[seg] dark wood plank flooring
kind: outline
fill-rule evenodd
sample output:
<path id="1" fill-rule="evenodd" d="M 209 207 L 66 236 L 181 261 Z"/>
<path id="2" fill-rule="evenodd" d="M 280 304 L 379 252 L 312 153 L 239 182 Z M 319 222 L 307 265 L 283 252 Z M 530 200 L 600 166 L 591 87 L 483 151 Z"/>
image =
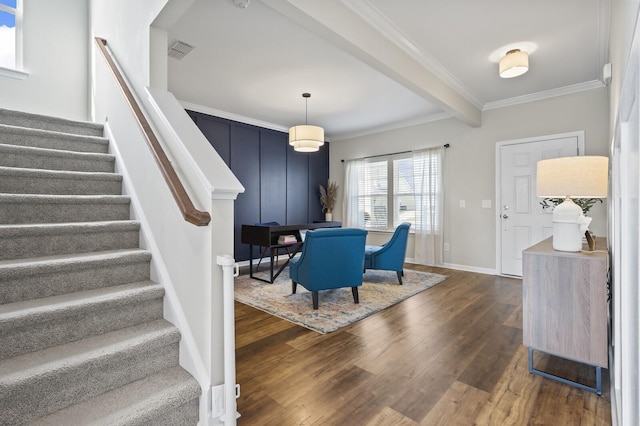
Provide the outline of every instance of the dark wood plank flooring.
<path id="1" fill-rule="evenodd" d="M 450 275 L 443 283 L 370 317 L 330 334 L 322 335 L 236 302 L 236 333 L 237 381 L 241 386 L 241 395 L 238 401 L 239 425 L 610 425 L 609 370 L 603 370 L 605 392 L 602 397 L 528 373 L 527 349 L 522 346 L 522 286 L 520 280 L 502 277 L 408 264 L 413 269 Z M 553 357 L 536 353 L 536 367 L 590 384 L 595 382 L 594 369 Z"/>

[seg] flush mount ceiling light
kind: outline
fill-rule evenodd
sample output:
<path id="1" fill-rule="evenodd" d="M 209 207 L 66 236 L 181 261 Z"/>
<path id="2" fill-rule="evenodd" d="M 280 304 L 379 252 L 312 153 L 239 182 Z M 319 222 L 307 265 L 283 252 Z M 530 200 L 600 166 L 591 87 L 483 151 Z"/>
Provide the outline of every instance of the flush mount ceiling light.
<path id="1" fill-rule="evenodd" d="M 318 126 L 308 125 L 308 99 L 312 96 L 308 93 L 303 93 L 302 96 L 305 100 L 305 125 L 299 125 L 291 127 L 289 131 L 289 144 L 293 147 L 295 151 L 302 152 L 314 152 L 318 151 L 320 146 L 324 145 L 324 129 Z"/>
<path id="2" fill-rule="evenodd" d="M 519 76 L 527 72 L 529 67 L 529 60 L 528 53 L 519 49 L 512 49 L 507 52 L 505 56 L 500 59 L 499 64 L 499 74 L 501 78 L 511 78 Z"/>

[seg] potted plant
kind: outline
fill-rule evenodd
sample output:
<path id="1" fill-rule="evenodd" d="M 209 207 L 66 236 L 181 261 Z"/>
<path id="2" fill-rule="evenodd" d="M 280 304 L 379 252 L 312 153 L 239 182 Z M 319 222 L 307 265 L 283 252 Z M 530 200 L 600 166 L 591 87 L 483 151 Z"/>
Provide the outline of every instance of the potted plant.
<path id="1" fill-rule="evenodd" d="M 576 198 L 571 200 L 583 210 L 583 214 L 586 216 L 593 205 L 597 202 L 602 203 L 602 199 L 598 198 Z M 563 202 L 565 198 L 544 198 L 540 203 L 543 209 L 554 207 Z"/>
<path id="2" fill-rule="evenodd" d="M 320 196 L 320 200 L 322 207 L 322 211 L 325 212 L 325 221 L 332 221 L 332 211 L 334 207 L 338 189 L 337 183 L 329 180 L 326 189 L 323 185 L 319 185 Z"/>

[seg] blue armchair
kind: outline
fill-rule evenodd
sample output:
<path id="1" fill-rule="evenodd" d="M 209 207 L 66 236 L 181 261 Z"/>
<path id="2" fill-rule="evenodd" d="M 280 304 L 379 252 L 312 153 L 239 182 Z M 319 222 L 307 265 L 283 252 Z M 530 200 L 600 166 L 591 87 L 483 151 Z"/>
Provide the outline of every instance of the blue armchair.
<path id="1" fill-rule="evenodd" d="M 353 228 L 326 228 L 307 231 L 301 255 L 290 260 L 289 268 L 292 282 L 292 293 L 296 294 L 297 284 L 301 285 L 312 293 L 313 309 L 318 309 L 318 291 L 346 287 L 351 287 L 355 304 L 359 303 L 358 288 L 363 282 L 364 253 L 367 231 Z"/>
<path id="2" fill-rule="evenodd" d="M 400 286 L 402 285 L 403 269 L 405 258 L 409 230 L 411 223 L 403 222 L 396 228 L 392 237 L 388 242 L 381 246 L 373 246 L 367 245 L 365 248 L 365 264 L 364 269 L 371 269 L 396 271 Z"/>

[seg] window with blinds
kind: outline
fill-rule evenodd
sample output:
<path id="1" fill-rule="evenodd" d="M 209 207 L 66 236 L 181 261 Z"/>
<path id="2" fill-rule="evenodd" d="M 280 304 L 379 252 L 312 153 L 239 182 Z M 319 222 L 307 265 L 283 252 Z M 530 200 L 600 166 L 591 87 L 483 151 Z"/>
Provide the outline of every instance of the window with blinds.
<path id="1" fill-rule="evenodd" d="M 357 188 L 358 211 L 364 214 L 364 222 L 365 228 L 375 230 L 392 230 L 403 222 L 408 222 L 414 225 L 418 222 L 422 223 L 421 229 L 432 228 L 438 219 L 431 216 L 439 211 L 432 204 L 426 201 L 434 201 L 440 184 L 434 174 L 438 176 L 438 170 L 441 166 L 437 158 L 422 161 L 418 160 L 418 164 L 414 164 L 414 159 L 411 153 L 404 153 L 367 159 L 357 174 L 358 183 Z M 422 221 L 424 214 L 436 220 Z M 416 208 L 418 202 L 423 204 L 422 208 Z M 425 229 L 429 231 L 437 231 L 434 229 Z M 412 225 L 412 231 L 417 228 Z M 425 172 L 430 174 L 425 177 Z"/>
<path id="2" fill-rule="evenodd" d="M 358 184 L 359 202 L 359 211 L 364 212 L 365 228 L 383 230 L 392 229 L 403 221 L 413 222 L 415 218 L 415 202 L 413 194 L 413 173 L 411 156 L 400 158 L 396 156 L 385 156 L 372 159 L 366 161 Z"/>
<path id="3" fill-rule="evenodd" d="M 374 161 L 367 161 L 364 166 L 363 177 L 358 183 L 359 187 L 358 192 L 360 194 L 359 205 L 359 211 L 363 211 L 365 216 L 365 227 L 373 229 L 386 229 L 388 221 L 388 164 L 387 160 L 378 160 Z"/>

